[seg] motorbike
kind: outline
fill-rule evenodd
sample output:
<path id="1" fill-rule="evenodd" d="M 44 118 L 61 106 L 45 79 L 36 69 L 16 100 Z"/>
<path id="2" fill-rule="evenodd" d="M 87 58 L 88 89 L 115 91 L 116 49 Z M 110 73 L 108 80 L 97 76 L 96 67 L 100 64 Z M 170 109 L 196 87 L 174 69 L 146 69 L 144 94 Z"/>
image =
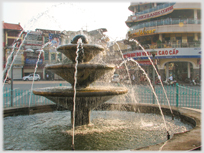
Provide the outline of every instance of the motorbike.
<path id="1" fill-rule="evenodd" d="M 186 78 L 185 81 L 185 83 L 189 83 L 190 85 L 194 85 L 195 86 L 200 84 L 195 80 L 193 79 L 191 80 L 190 78 Z"/>
<path id="2" fill-rule="evenodd" d="M 193 79 L 190 83 L 190 85 L 197 85 L 196 81 L 194 80 Z"/>
<path id="3" fill-rule="evenodd" d="M 158 78 L 155 82 L 156 85 L 160 85 L 161 83 L 159 79 Z"/>
<path id="4" fill-rule="evenodd" d="M 172 80 L 166 79 L 167 80 L 163 81 L 163 84 L 166 85 L 174 85 L 178 82 L 176 80 Z"/>

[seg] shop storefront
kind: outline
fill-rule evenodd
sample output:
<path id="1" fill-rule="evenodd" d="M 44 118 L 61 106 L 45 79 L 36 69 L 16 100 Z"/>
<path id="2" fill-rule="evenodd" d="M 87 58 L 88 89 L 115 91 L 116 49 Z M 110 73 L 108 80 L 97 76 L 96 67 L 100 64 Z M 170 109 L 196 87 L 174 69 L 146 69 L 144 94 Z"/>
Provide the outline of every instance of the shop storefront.
<path id="1" fill-rule="evenodd" d="M 163 81 L 171 75 L 173 75 L 174 79 L 178 80 L 183 81 L 187 78 L 193 78 L 197 75 L 199 74 L 200 68 L 199 62 L 201 57 L 200 52 L 201 52 L 201 48 L 159 48 L 153 50 L 156 51 L 155 60 L 156 58 L 155 63 L 159 73 L 161 76 Z M 151 53 L 152 49 L 148 49 L 150 50 L 146 50 L 146 54 L 144 51 L 132 51 L 129 53 L 124 53 L 124 58 L 132 58 L 138 62 L 145 70 L 151 79 L 152 73 L 152 67 L 151 63 L 148 58 L 148 55 L 152 60 L 152 56 Z"/>

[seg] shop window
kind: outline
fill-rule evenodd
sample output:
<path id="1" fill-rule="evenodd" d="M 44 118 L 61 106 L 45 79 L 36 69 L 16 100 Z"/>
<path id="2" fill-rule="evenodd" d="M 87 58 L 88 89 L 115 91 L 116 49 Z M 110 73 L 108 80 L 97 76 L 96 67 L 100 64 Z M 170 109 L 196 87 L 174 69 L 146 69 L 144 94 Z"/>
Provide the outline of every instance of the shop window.
<path id="1" fill-rule="evenodd" d="M 188 35 L 187 40 L 189 42 L 193 42 L 194 37 L 192 36 L 189 37 Z"/>
<path id="2" fill-rule="evenodd" d="M 38 41 L 42 41 L 42 35 L 38 35 L 37 38 Z"/>
<path id="3" fill-rule="evenodd" d="M 66 44 L 70 43 L 68 42 L 70 41 L 66 39 Z"/>
<path id="4" fill-rule="evenodd" d="M 168 42 L 170 41 L 170 37 L 165 37 L 165 41 Z"/>
<path id="5" fill-rule="evenodd" d="M 45 45 L 48 41 L 49 43 L 49 37 L 44 37 L 44 43 Z"/>
<path id="6" fill-rule="evenodd" d="M 55 60 L 56 59 L 56 55 L 55 54 L 51 54 L 51 60 Z"/>
<path id="7" fill-rule="evenodd" d="M 18 31 L 9 31 L 8 34 L 8 36 L 11 36 L 18 37 L 19 33 Z"/>
<path id="8" fill-rule="evenodd" d="M 44 52 L 44 57 L 45 55 L 44 59 L 46 60 L 49 60 L 49 53 L 48 52 Z"/>
<path id="9" fill-rule="evenodd" d="M 57 60 L 58 58 L 61 62 L 62 58 L 62 54 L 60 52 L 57 56 Z"/>
<path id="10" fill-rule="evenodd" d="M 12 45 L 15 39 L 8 39 L 8 44 L 6 45 L 11 46 Z"/>
<path id="11" fill-rule="evenodd" d="M 181 43 L 182 39 L 182 37 L 176 37 L 176 40 L 179 42 L 177 43 Z"/>
<path id="12" fill-rule="evenodd" d="M 199 32 L 198 36 L 198 40 L 202 39 L 201 38 L 201 34 Z"/>

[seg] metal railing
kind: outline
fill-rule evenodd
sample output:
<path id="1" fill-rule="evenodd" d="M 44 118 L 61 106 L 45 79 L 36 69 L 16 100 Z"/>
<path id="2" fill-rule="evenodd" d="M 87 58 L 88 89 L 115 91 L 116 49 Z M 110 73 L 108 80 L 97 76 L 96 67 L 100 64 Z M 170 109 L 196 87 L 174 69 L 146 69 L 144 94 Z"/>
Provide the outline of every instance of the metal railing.
<path id="1" fill-rule="evenodd" d="M 53 102 L 46 98 L 41 96 L 34 95 L 30 90 L 26 90 L 14 89 L 13 92 L 13 103 L 11 103 L 11 89 L 9 88 L 5 88 L 3 91 L 3 106 L 4 108 L 13 107 L 20 107 L 33 106 L 40 105 L 53 104 Z"/>
<path id="2" fill-rule="evenodd" d="M 165 48 L 190 48 L 201 47 L 201 43 L 199 41 L 195 42 L 185 42 L 187 43 L 177 42 L 170 41 L 166 43 L 152 44 L 142 44 L 143 48 L 146 49 L 150 49 Z M 139 45 L 137 46 L 135 46 L 134 50 L 139 50 L 141 49 Z"/>
<path id="3" fill-rule="evenodd" d="M 178 19 L 166 18 L 168 19 L 164 19 L 153 21 L 152 21 L 141 23 L 131 27 L 129 30 L 130 31 L 136 30 L 139 29 L 146 27 L 151 27 L 165 25 L 174 25 L 182 23 L 185 24 L 201 24 L 201 20 L 199 19 L 189 19 L 191 18 L 187 19 L 189 18 L 185 19 L 187 18 L 184 19 L 180 18 L 182 19 Z"/>
<path id="4" fill-rule="evenodd" d="M 196 90 L 189 87 L 182 86 L 177 84 L 178 85 L 172 86 L 164 86 L 169 101 L 171 106 L 182 107 L 187 107 L 201 109 L 201 92 L 200 90 Z M 10 93 L 11 93 L 9 88 L 5 88 L 3 91 L 3 108 L 16 107 L 33 106 L 40 105 L 55 104 L 52 101 L 42 96 L 38 96 L 33 94 L 33 93 L 28 90 L 24 90 L 16 89 L 13 92 L 13 98 L 14 96 L 13 102 L 13 106 L 11 106 L 11 97 Z M 149 86 L 145 85 L 138 85 L 134 87 L 135 95 L 136 99 L 138 103 L 146 103 L 150 104 L 155 103 L 156 105 L 157 101 L 153 102 L 153 93 Z M 156 86 L 155 89 L 156 94 L 158 98 L 159 103 L 162 105 L 168 105 L 168 102 L 164 93 L 164 89 L 160 86 Z M 127 99 L 130 98 L 129 94 L 126 99 L 126 103 L 132 102 Z M 62 86 L 62 84 L 59 85 Z"/>
<path id="5" fill-rule="evenodd" d="M 164 86 L 166 92 L 170 105 L 170 106 L 183 107 L 187 107 L 192 108 L 201 109 L 201 91 L 199 90 L 193 89 L 189 87 L 183 86 L 176 84 L 178 85 L 172 86 Z M 137 92 L 136 96 L 137 100 L 139 103 L 143 103 L 152 104 L 153 102 L 153 94 L 152 89 L 149 88 L 144 86 L 143 87 L 139 86 L 141 87 L 136 88 Z M 155 89 L 156 94 L 158 98 L 159 103 L 162 105 L 168 105 L 168 101 L 167 100 L 164 92 L 162 87 L 160 86 L 156 86 Z M 156 104 L 156 101 L 155 102 Z"/>

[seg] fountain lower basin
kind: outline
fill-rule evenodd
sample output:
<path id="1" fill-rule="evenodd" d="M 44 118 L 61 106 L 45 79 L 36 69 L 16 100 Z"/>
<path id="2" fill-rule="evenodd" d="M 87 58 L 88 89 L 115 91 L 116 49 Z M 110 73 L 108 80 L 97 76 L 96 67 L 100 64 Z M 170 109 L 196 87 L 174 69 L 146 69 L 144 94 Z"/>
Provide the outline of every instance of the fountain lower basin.
<path id="1" fill-rule="evenodd" d="M 152 113 L 151 117 L 155 114 L 159 114 L 159 110 L 156 105 L 146 104 L 111 104 L 105 103 L 95 111 L 92 112 L 92 120 L 94 124 L 103 124 L 103 120 L 102 115 L 109 119 L 104 124 L 115 125 L 116 131 L 113 128 L 105 126 L 102 128 L 98 128 L 98 130 L 93 130 L 95 125 L 77 127 L 76 130 L 76 150 L 131 150 L 133 149 L 143 151 L 184 151 L 198 149 L 201 145 L 201 114 L 199 111 L 192 109 L 172 107 L 176 119 L 180 122 L 192 124 L 194 128 L 184 132 L 177 132 L 172 135 L 170 140 L 166 141 L 166 136 L 162 137 L 160 135 L 153 137 L 154 132 L 143 137 L 149 139 L 143 139 L 142 135 L 138 136 L 134 133 L 138 131 L 133 125 L 133 129 L 129 128 L 125 130 L 121 125 L 130 127 L 134 124 L 139 124 L 144 116 L 134 117 L 132 115 L 137 115 L 135 111 L 138 107 L 141 112 L 147 114 Z M 70 112 L 58 111 L 55 113 L 41 113 L 34 116 L 25 114 L 20 116 L 10 117 L 6 118 L 8 121 L 4 120 L 4 133 L 8 135 L 4 135 L 4 149 L 7 150 L 71 150 L 71 131 Z M 5 109 L 4 114 L 16 115 L 15 113 L 19 109 L 19 113 L 27 112 L 26 110 L 33 110 L 32 113 L 36 113 L 39 112 L 38 107 L 49 107 L 47 106 L 35 106 L 37 107 Z M 170 112 L 168 106 L 163 106 L 162 109 L 166 117 L 170 115 L 169 120 L 167 117 L 167 122 L 172 122 Z M 128 124 L 123 124 L 113 115 L 116 111 L 118 115 L 122 120 L 122 122 L 127 120 Z M 147 130 L 150 125 L 149 122 L 153 122 L 151 118 L 147 125 L 142 133 L 146 134 Z M 158 123 L 163 123 L 160 114 Z M 65 113 L 64 116 L 57 117 L 58 115 Z M 138 145 L 137 141 L 141 141 L 142 145 Z M 113 114 L 104 113 L 108 110 Z M 30 118 L 26 121 L 21 117 Z M 117 122 L 112 122 L 116 119 L 119 124 L 114 124 Z M 133 114 L 128 116 L 124 115 L 130 113 Z M 77 148 L 79 144 L 83 148 Z M 45 120 L 41 115 L 46 116 Z M 134 139 L 135 135 L 139 140 Z M 56 111 L 56 106 L 52 108 Z M 125 136 L 124 140 L 121 134 Z M 107 145 L 103 144 L 108 141 Z M 56 117 L 56 121 L 52 120 Z M 99 119 L 98 122 L 94 119 Z M 86 135 L 89 138 L 85 139 Z M 103 132 L 107 133 L 105 136 Z M 112 140 L 119 140 L 117 141 L 111 141 Z M 81 140 L 85 140 L 82 143 Z M 13 122 L 9 121 L 11 119 Z"/>

